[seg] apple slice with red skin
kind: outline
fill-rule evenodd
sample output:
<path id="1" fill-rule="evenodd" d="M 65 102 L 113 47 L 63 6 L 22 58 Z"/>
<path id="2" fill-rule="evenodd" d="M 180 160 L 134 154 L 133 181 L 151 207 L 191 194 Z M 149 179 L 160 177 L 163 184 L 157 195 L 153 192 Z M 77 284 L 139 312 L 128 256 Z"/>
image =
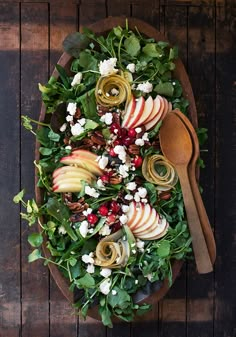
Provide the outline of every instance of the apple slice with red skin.
<path id="1" fill-rule="evenodd" d="M 169 105 L 168 112 L 171 112 L 172 110 L 172 103 L 170 102 L 168 102 Z"/>
<path id="2" fill-rule="evenodd" d="M 160 223 L 160 220 L 156 221 L 156 228 L 150 232 L 148 231 L 145 233 L 136 234 L 136 237 L 143 240 L 153 240 L 157 237 L 159 238 L 165 235 L 166 231 L 165 231 L 167 224 L 167 222 L 165 218 L 163 218 Z"/>
<path id="3" fill-rule="evenodd" d="M 150 218 L 151 210 L 151 206 L 148 204 L 142 204 L 143 206 L 143 212 L 142 216 L 138 222 L 136 221 L 134 225 L 132 225 L 132 231 L 134 231 L 138 228 L 143 226 L 143 224 L 145 224 L 148 220 Z"/>
<path id="4" fill-rule="evenodd" d="M 147 100 L 145 102 L 144 108 L 142 113 L 139 117 L 135 118 L 135 119 L 132 123 L 130 122 L 128 126 L 128 127 L 133 128 L 135 128 L 141 125 L 145 124 L 146 121 L 150 116 L 152 112 L 154 106 L 154 102 L 152 97 L 150 95 Z"/>
<path id="5" fill-rule="evenodd" d="M 165 104 L 162 116 L 161 115 L 161 120 L 163 120 L 168 112 L 169 112 L 169 102 L 164 98 L 163 97 L 164 101 L 164 105 Z"/>
<path id="6" fill-rule="evenodd" d="M 138 121 L 141 117 L 143 113 L 145 105 L 145 100 L 143 96 L 139 97 L 136 103 L 136 106 L 134 111 L 132 115 L 129 119 L 127 123 L 125 125 L 126 128 L 130 128 L 130 126 Z"/>
<path id="7" fill-rule="evenodd" d="M 102 175 L 103 173 L 103 172 L 98 165 L 98 164 L 96 161 L 78 156 L 76 155 L 71 155 L 61 158 L 60 162 L 67 165 L 76 165 L 85 169 L 98 176 Z"/>
<path id="8" fill-rule="evenodd" d="M 154 208 L 152 208 L 151 213 L 149 217 L 148 221 L 144 222 L 146 223 L 141 223 L 141 225 L 137 227 L 133 230 L 133 233 L 134 235 L 143 233 L 144 232 L 150 231 L 151 232 L 156 226 L 156 221 L 159 217 L 159 216 Z"/>
<path id="9" fill-rule="evenodd" d="M 66 179 L 62 182 L 58 182 L 58 183 L 53 185 L 53 192 L 80 192 L 82 188 L 82 185 L 78 179 L 72 178 L 68 178 L 70 179 Z"/>
<path id="10" fill-rule="evenodd" d="M 78 150 L 73 150 L 71 154 L 71 155 L 75 155 L 80 157 L 83 158 L 92 160 L 97 161 L 95 160 L 99 157 L 94 153 L 86 150 L 80 149 L 76 149 Z"/>
<path id="11" fill-rule="evenodd" d="M 151 113 L 147 120 L 145 121 L 145 125 L 146 124 L 152 121 L 157 115 L 158 114 L 161 107 L 161 102 L 160 97 L 161 96 L 157 95 L 153 102 L 154 104 L 153 103 L 153 108 Z"/>
<path id="12" fill-rule="evenodd" d="M 167 232 L 169 227 L 169 224 L 167 223 L 166 222 L 166 226 L 162 233 L 159 234 L 149 239 L 150 240 L 155 240 L 159 239 L 164 236 Z"/>
<path id="13" fill-rule="evenodd" d="M 131 231 L 142 218 L 144 214 L 144 204 L 141 204 L 140 202 L 139 206 L 138 208 L 136 203 L 136 214 L 134 211 L 134 214 L 132 218 L 129 218 L 129 216 L 127 213 L 128 218 L 127 225 L 130 227 Z"/>
<path id="14" fill-rule="evenodd" d="M 136 101 L 134 96 L 132 96 L 130 102 L 129 102 L 125 112 L 123 116 L 122 125 L 122 127 L 126 127 L 129 121 L 133 115 L 136 107 Z"/>
<path id="15" fill-rule="evenodd" d="M 157 97 L 159 98 L 160 102 L 160 108 L 158 112 L 154 118 L 149 122 L 145 124 L 146 131 L 147 130 L 148 130 L 155 126 L 161 119 L 163 113 L 165 108 L 165 103 L 163 97 L 162 97 L 158 95 Z"/>
<path id="16" fill-rule="evenodd" d="M 70 179 L 75 179 L 79 181 L 79 182 L 83 180 L 88 182 L 90 183 L 94 180 L 92 175 L 88 172 L 85 174 L 80 173 L 71 171 L 73 172 L 68 172 L 58 175 L 53 179 L 53 183 L 54 185 L 59 183 L 59 182 L 63 183 L 63 181 Z"/>
<path id="17" fill-rule="evenodd" d="M 130 222 L 134 221 L 134 220 L 136 216 L 137 208 L 136 210 L 137 205 L 136 207 L 136 203 L 137 202 L 133 201 L 129 204 L 129 209 L 127 213 L 126 214 L 127 218 L 128 216 L 128 222 Z"/>

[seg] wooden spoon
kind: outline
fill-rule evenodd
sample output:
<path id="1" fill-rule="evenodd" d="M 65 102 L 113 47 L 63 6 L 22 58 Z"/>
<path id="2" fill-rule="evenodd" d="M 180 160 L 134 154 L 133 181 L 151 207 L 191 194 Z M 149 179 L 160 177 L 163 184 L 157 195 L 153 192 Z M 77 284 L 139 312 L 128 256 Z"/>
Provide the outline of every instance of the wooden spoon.
<path id="1" fill-rule="evenodd" d="M 207 214 L 199 189 L 196 178 L 196 164 L 200 154 L 198 138 L 194 128 L 190 121 L 181 111 L 177 109 L 173 111 L 183 122 L 187 128 L 191 137 L 193 146 L 193 155 L 188 167 L 188 171 L 189 179 L 192 191 L 200 220 L 200 221 L 208 249 L 212 264 L 214 264 L 216 257 L 216 246 L 214 237 L 213 233 Z"/>
<path id="2" fill-rule="evenodd" d="M 192 239 L 192 243 L 197 269 L 199 273 L 207 273 L 212 271 L 213 269 L 203 232 L 191 188 L 188 176 L 188 172 L 187 169 L 193 153 L 193 147 L 190 135 L 185 125 L 179 117 L 172 113 L 166 114 L 166 116 L 161 127 L 159 135 L 161 148 L 164 155 L 175 167 L 178 174 L 182 190 L 186 213 L 187 215 L 188 223 Z"/>

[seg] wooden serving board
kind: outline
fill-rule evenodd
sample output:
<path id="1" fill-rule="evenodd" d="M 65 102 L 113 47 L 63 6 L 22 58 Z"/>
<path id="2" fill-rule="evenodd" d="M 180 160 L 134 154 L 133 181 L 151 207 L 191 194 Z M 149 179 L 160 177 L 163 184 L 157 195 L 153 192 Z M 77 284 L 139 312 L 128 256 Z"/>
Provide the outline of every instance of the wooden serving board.
<path id="1" fill-rule="evenodd" d="M 118 26 L 125 27 L 126 19 L 128 19 L 129 28 L 133 30 L 137 27 L 140 33 L 148 37 L 153 38 L 157 41 L 167 41 L 164 35 L 157 31 L 154 27 L 139 19 L 122 17 L 109 17 L 88 26 L 87 27 L 99 35 L 106 35 L 113 27 Z M 174 71 L 174 77 L 181 82 L 183 89 L 183 95 L 189 102 L 189 109 L 188 107 L 189 118 L 196 129 L 197 125 L 197 112 L 192 89 L 189 79 L 182 61 L 179 59 L 175 61 L 176 67 Z M 74 303 L 74 294 L 69 289 L 69 281 L 61 274 L 56 265 L 49 263 L 50 272 L 57 285 L 63 294 L 68 300 L 69 302 Z M 168 292 L 169 288 L 168 280 L 164 280 L 160 285 L 159 289 L 146 297 L 142 296 L 140 298 L 140 302 L 143 302 L 153 304 L 157 302 Z M 68 73 L 70 72 L 70 66 L 73 59 L 69 54 L 63 53 L 58 62 L 61 66 L 65 68 Z M 173 283 L 179 273 L 184 262 L 175 260 L 172 265 Z M 38 176 L 36 170 L 35 175 L 35 188 L 36 200 L 38 204 L 42 204 L 42 193 L 41 189 L 37 187 Z M 100 319 L 96 306 L 89 310 L 88 315 L 96 319 Z M 43 250 L 46 258 L 50 258 L 51 256 L 49 251 L 46 246 L 47 237 L 44 237 Z M 45 107 L 43 103 L 42 105 L 39 118 L 39 121 L 45 121 Z M 35 154 L 35 159 L 39 160 L 40 156 L 39 151 L 39 143 L 36 143 Z M 59 74 L 55 68 L 51 76 L 58 78 Z M 82 27 L 80 29 L 82 32 Z"/>

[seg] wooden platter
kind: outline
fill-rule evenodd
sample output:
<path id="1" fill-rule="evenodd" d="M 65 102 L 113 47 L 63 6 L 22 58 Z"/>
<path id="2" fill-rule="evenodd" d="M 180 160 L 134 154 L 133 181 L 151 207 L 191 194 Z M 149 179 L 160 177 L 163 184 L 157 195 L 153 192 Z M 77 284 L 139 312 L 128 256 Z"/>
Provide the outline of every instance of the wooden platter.
<path id="1" fill-rule="evenodd" d="M 142 34 L 148 37 L 153 38 L 156 40 L 167 41 L 164 35 L 162 34 L 153 27 L 143 21 L 134 18 L 118 17 L 109 17 L 88 26 L 88 28 L 92 30 L 99 35 L 104 35 L 114 27 L 117 26 L 125 27 L 126 19 L 128 19 L 129 28 L 135 31 L 135 26 Z M 189 117 L 194 127 L 197 128 L 197 114 L 196 107 L 191 85 L 189 79 L 182 61 L 179 59 L 175 62 L 176 66 L 173 76 L 181 82 L 183 89 L 183 95 L 189 102 Z M 61 273 L 55 265 L 49 264 L 50 273 L 59 288 L 63 294 L 68 300 L 69 302 L 74 303 L 74 294 L 69 289 L 69 282 Z M 159 289 L 146 297 L 140 296 L 139 301 L 142 302 L 153 304 L 157 302 L 168 292 L 169 288 L 168 280 L 165 280 L 160 284 Z M 58 62 L 61 66 L 65 68 L 68 73 L 70 72 L 70 66 L 73 58 L 66 53 L 63 53 Z M 175 260 L 172 265 L 173 282 L 180 272 L 183 262 Z M 37 186 L 37 171 L 35 174 L 35 188 L 36 200 L 38 204 L 42 204 L 42 191 Z M 89 310 L 88 315 L 96 319 L 99 319 L 99 317 L 96 306 Z M 45 121 L 45 106 L 42 105 L 39 118 L 39 121 Z M 50 253 L 46 246 L 46 238 L 44 238 L 43 250 L 46 257 L 51 258 Z M 39 161 L 39 144 L 36 142 L 35 155 L 35 159 Z M 51 75 L 57 79 L 59 75 L 56 68 Z"/>

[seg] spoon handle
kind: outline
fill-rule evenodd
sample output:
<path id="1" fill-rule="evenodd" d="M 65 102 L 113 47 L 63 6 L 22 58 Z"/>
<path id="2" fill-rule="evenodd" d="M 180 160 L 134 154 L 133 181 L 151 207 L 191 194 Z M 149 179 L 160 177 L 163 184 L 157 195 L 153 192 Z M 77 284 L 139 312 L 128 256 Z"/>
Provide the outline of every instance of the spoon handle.
<path id="1" fill-rule="evenodd" d="M 195 174 L 195 167 L 192 169 L 194 170 L 194 174 L 189 174 L 190 185 L 191 185 L 193 195 L 194 195 L 195 202 L 202 227 L 202 228 L 207 245 L 212 264 L 214 264 L 216 259 L 216 246 L 214 237 L 207 213 L 202 199 L 196 179 Z"/>
<path id="2" fill-rule="evenodd" d="M 182 190 L 185 207 L 188 223 L 189 228 L 192 239 L 192 244 L 196 263 L 197 269 L 199 273 L 207 273 L 212 272 L 213 268 L 204 236 L 201 225 L 196 206 L 191 188 L 190 183 L 188 176 L 187 167 L 184 165 L 177 165 L 175 167 L 177 171 L 179 178 Z"/>

